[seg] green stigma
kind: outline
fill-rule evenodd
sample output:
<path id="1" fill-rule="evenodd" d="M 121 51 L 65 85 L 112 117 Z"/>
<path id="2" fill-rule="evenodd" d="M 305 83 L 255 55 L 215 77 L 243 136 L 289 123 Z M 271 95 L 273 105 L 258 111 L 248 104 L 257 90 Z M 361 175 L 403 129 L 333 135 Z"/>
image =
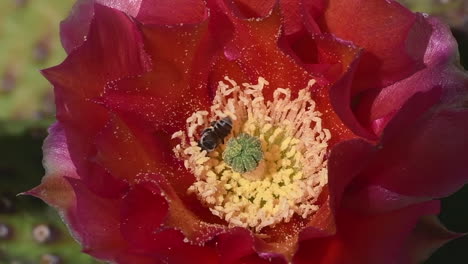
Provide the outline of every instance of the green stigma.
<path id="1" fill-rule="evenodd" d="M 249 172 L 256 169 L 263 156 L 260 140 L 255 137 L 249 135 L 245 133 L 241 133 L 240 135 L 235 138 L 231 138 L 228 142 L 225 150 L 223 154 L 223 158 L 226 164 L 230 166 L 234 171 L 240 173 L 244 173 Z"/>

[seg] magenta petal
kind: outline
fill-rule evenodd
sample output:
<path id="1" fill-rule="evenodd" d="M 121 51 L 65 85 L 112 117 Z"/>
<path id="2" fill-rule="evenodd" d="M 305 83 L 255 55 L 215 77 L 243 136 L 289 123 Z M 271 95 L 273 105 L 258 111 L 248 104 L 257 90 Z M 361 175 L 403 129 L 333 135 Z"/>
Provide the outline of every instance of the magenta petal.
<path id="1" fill-rule="evenodd" d="M 49 128 L 49 135 L 46 139 L 43 146 L 43 151 L 44 159 L 43 163 L 46 173 L 40 185 L 23 194 L 26 194 L 35 196 L 43 200 L 50 205 L 53 206 L 62 211 L 67 210 L 73 207 L 75 202 L 75 196 L 73 190 L 64 177 L 79 178 L 76 172 L 76 169 L 71 160 L 63 127 L 58 121 Z"/>
<path id="2" fill-rule="evenodd" d="M 84 247 L 84 251 L 94 256 L 123 263 L 133 263 L 146 264 L 153 263 L 149 259 L 130 254 L 126 252 L 126 242 L 121 239 L 118 222 L 113 221 L 118 215 L 119 202 L 118 199 L 108 199 L 100 197 L 96 195 L 87 189 L 76 173 L 76 169 L 71 160 L 68 150 L 67 141 L 62 124 L 58 122 L 49 128 L 49 135 L 44 144 L 44 166 L 46 170 L 46 175 L 43 179 L 41 185 L 25 193 L 42 199 L 49 204 L 57 209 L 73 235 Z"/>
<path id="3" fill-rule="evenodd" d="M 369 185 L 355 192 L 347 193 L 346 197 L 343 200 L 346 207 L 358 211 L 356 212 L 371 213 L 373 214 L 378 213 L 383 213 L 400 209 L 408 206 L 414 204 L 429 200 L 431 198 L 408 196 L 402 195 L 391 191 L 380 186 L 373 185 Z"/>
<path id="4" fill-rule="evenodd" d="M 88 190 L 80 180 L 71 178 L 67 178 L 76 195 L 76 209 L 68 211 L 65 218 L 70 226 L 71 231 L 84 248 L 83 251 L 98 258 L 119 263 L 151 263 L 149 258 L 139 256 L 129 253 L 128 248 L 128 242 L 122 236 L 120 230 L 120 208 L 122 203 L 120 199 L 108 199 L 97 196 Z"/>
<path id="5" fill-rule="evenodd" d="M 387 163 L 386 170 L 381 172 L 373 181 L 389 189 L 403 194 L 434 197 L 443 197 L 451 194 L 468 182 L 468 157 L 462 154 L 468 147 L 468 139 L 465 134 L 468 129 L 468 110 L 462 111 L 443 111 L 436 114 L 429 119 L 419 120 L 415 126 L 404 131 L 405 139 L 395 139 L 388 143 L 388 147 L 382 151 L 381 156 Z M 405 148 L 406 152 L 396 155 L 396 148 Z"/>
<path id="6" fill-rule="evenodd" d="M 338 232 L 336 236 L 305 241 L 301 243 L 299 250 L 294 259 L 294 264 L 303 264 L 310 263 L 310 259 L 319 264 L 392 264 L 396 263 L 403 264 L 410 264 L 406 250 L 402 245 L 408 241 L 412 236 L 414 228 L 422 216 L 433 215 L 439 212 L 439 201 L 432 201 L 424 203 L 415 205 L 398 210 L 381 214 L 369 215 L 347 210 L 340 212 L 338 220 Z"/>
<path id="7" fill-rule="evenodd" d="M 329 188 L 331 200 L 331 207 L 335 212 L 340 207 L 345 190 L 352 181 L 365 167 L 369 162 L 375 153 L 374 147 L 366 141 L 359 139 L 355 139 L 342 142 L 339 143 L 332 148 L 328 161 Z"/>
<path id="8" fill-rule="evenodd" d="M 450 31 L 449 27 L 434 18 L 427 18 L 427 22 L 432 26 L 432 33 L 424 55 L 424 60 L 425 68 L 409 77 L 383 89 L 377 93 L 369 93 L 364 95 L 361 102 L 357 109 L 357 113 L 363 123 L 369 124 L 374 121 L 395 113 L 412 96 L 418 92 L 428 91 L 435 87 L 441 87 L 447 94 L 463 87 L 467 77 L 463 75 L 455 64 L 458 54 L 457 44 Z"/>
<path id="9" fill-rule="evenodd" d="M 148 249 L 146 245 L 151 244 L 154 239 L 154 235 L 160 231 L 168 210 L 168 203 L 161 192 L 158 187 L 151 183 L 142 183 L 132 187 L 124 197 L 122 202 L 121 217 L 121 223 L 122 233 L 126 239 L 135 250 L 144 252 Z"/>
<path id="10" fill-rule="evenodd" d="M 468 109 L 455 109 L 451 104 L 447 105 L 443 104 L 424 112 L 434 101 L 439 93 L 437 89 L 430 92 L 416 95 L 410 99 L 384 130 L 380 148 L 376 159 L 366 173 L 369 182 L 402 195 L 428 197 L 443 197 L 451 194 L 468 182 L 468 156 L 459 154 L 465 152 L 468 147 L 468 139 L 466 132 L 468 128 Z"/>
<path id="11" fill-rule="evenodd" d="M 432 215 L 421 218 L 407 243 L 408 258 L 410 261 L 410 263 L 421 263 L 425 261 L 435 251 L 446 243 L 454 239 L 464 236 L 465 234 L 455 233 L 450 231 L 446 229 L 435 215 Z"/>
<path id="12" fill-rule="evenodd" d="M 55 122 L 48 130 L 49 135 L 44 142 L 43 148 L 43 152 L 44 160 L 43 164 L 46 171 L 46 175 L 49 175 L 53 177 L 58 176 L 62 177 L 64 176 L 74 178 L 80 178 L 76 173 L 76 169 L 74 165 L 71 160 L 64 129 L 63 125 L 59 122 Z"/>
<path id="13" fill-rule="evenodd" d="M 75 4 L 68 18 L 61 23 L 60 27 L 62 44 L 67 53 L 69 53 L 74 49 L 82 45 L 83 42 L 86 41 L 91 21 L 94 16 L 94 4 L 96 3 L 120 10 L 131 16 L 135 16 L 139 11 L 142 0 L 127 1 L 125 0 L 79 0 Z"/>
<path id="14" fill-rule="evenodd" d="M 72 228 L 75 235 L 83 246 L 84 250 L 97 257 L 104 259 L 114 259 L 115 251 L 125 248 L 126 243 L 120 235 L 119 224 L 120 224 L 119 213 L 120 203 L 119 199 L 107 199 L 96 196 L 87 189 L 80 180 L 67 178 L 76 195 L 76 210 L 70 216 L 69 220 L 72 224 Z"/>

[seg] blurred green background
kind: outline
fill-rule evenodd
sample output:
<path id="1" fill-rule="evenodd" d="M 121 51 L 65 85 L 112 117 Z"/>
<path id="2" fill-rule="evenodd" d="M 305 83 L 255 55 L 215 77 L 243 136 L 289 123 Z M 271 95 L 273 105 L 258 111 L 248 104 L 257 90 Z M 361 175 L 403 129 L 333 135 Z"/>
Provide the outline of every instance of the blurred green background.
<path id="1" fill-rule="evenodd" d="M 74 1 L 70 0 L 0 0 L 0 264 L 53 264 L 64 263 L 78 264 L 99 263 L 81 252 L 80 248 L 69 235 L 55 211 L 36 199 L 29 197 L 16 197 L 17 193 L 31 188 L 38 184 L 44 172 L 41 163 L 42 156 L 41 149 L 42 142 L 46 135 L 46 128 L 54 121 L 54 111 L 52 87 L 39 73 L 39 69 L 59 64 L 66 56 L 60 45 L 58 30 L 59 22 L 66 16 Z M 400 0 L 413 10 L 437 15 L 450 24 L 459 43 L 462 64 L 468 68 L 468 0 Z M 452 230 L 460 232 L 468 232 L 468 186 L 453 195 L 442 200 L 443 209 L 440 219 Z M 468 238 L 464 237 L 449 243 L 431 257 L 426 264 L 468 264 Z"/>

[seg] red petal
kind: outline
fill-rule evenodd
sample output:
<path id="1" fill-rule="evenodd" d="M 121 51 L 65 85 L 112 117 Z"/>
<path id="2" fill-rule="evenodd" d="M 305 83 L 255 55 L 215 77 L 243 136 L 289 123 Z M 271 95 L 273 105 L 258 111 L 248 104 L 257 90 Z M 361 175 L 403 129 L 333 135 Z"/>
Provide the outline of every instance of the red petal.
<path id="1" fill-rule="evenodd" d="M 170 24 L 194 24 L 205 20 L 208 14 L 204 1 L 200 0 L 143 0 L 136 19 L 146 24 L 155 24 L 159 25 Z"/>
<path id="2" fill-rule="evenodd" d="M 104 125 L 107 121 L 108 116 L 105 109 L 92 103 L 88 100 L 102 94 L 105 83 L 125 76 L 141 73 L 147 65 L 147 59 L 143 57 L 139 32 L 130 19 L 124 14 L 118 11 L 101 6 L 96 4 L 95 9 L 96 14 L 91 26 L 90 34 L 86 43 L 69 55 L 61 65 L 45 70 L 44 74 L 54 86 L 56 90 L 57 118 L 64 126 L 72 160 L 79 169 L 91 150 L 90 144 L 96 134 Z"/>
<path id="3" fill-rule="evenodd" d="M 284 31 L 286 35 L 291 35 L 299 32 L 304 30 L 304 26 L 310 33 L 321 33 L 319 26 L 316 21 L 323 13 L 325 9 L 327 4 L 325 0 L 304 1 L 290 0 L 280 0 L 281 10 L 283 17 L 284 21 L 283 23 L 284 27 Z"/>
<path id="4" fill-rule="evenodd" d="M 374 134 L 360 124 L 352 110 L 351 105 L 353 100 L 351 91 L 356 69 L 360 60 L 362 51 L 351 43 L 343 41 L 329 35 L 315 35 L 301 34 L 281 39 L 281 44 L 286 52 L 294 57 L 296 61 L 310 72 L 319 75 L 327 80 L 324 82 L 318 79 L 319 84 L 315 87 L 315 95 L 314 99 L 317 103 L 318 109 L 324 113 L 324 126 L 331 130 L 333 136 L 339 136 L 332 139 L 331 145 L 342 140 L 353 138 L 354 134 L 371 139 L 375 139 Z M 354 131 L 351 134 L 349 130 Z"/>
<path id="5" fill-rule="evenodd" d="M 270 16 L 259 21 L 255 20 L 247 21 L 232 17 L 230 19 L 235 28 L 235 32 L 233 40 L 229 43 L 225 50 L 225 54 L 228 59 L 234 61 L 242 68 L 251 83 L 256 83 L 259 77 L 263 77 L 271 84 L 264 89 L 265 98 L 269 99 L 273 98 L 273 90 L 279 87 L 286 87 L 291 89 L 296 92 L 301 89 L 307 87 L 307 84 L 313 77 L 295 63 L 294 60 L 279 50 L 277 44 L 280 31 L 280 17 L 279 12 L 276 8 Z"/>
<path id="6" fill-rule="evenodd" d="M 94 10 L 95 3 L 117 9 L 131 16 L 135 16 L 140 8 L 140 4 L 142 0 L 131 1 L 131 2 L 123 0 L 79 0 L 74 5 L 69 17 L 61 23 L 60 27 L 62 44 L 67 53 L 71 53 L 76 48 L 82 45 L 86 40 L 92 19 L 93 19 L 95 11 Z"/>
<path id="7" fill-rule="evenodd" d="M 151 259 L 135 255 L 128 252 L 128 242 L 123 239 L 120 230 L 120 209 L 121 203 L 120 199 L 107 199 L 97 196 L 89 191 L 80 180 L 67 178 L 76 195 L 76 208 L 66 211 L 65 218 L 77 240 L 82 244 L 86 253 L 103 260 L 114 261 L 118 263 L 151 263 Z"/>
<path id="8" fill-rule="evenodd" d="M 273 0 L 231 0 L 233 4 L 231 6 L 234 10 L 237 15 L 242 18 L 256 18 L 263 17 L 267 16 L 277 2 Z M 230 1 L 225 1 L 228 2 Z"/>
<path id="9" fill-rule="evenodd" d="M 217 248 L 219 252 L 221 258 L 225 264 L 229 264 L 238 263 L 240 260 L 250 256 L 250 255 L 255 254 L 254 239 L 251 232 L 249 230 L 242 228 L 233 228 L 227 232 L 218 236 L 216 239 L 217 243 Z"/>
<path id="10" fill-rule="evenodd" d="M 313 259 L 314 263 L 323 264 L 369 264 L 380 263 L 384 264 L 399 263 L 409 263 L 406 254 L 406 248 L 402 245 L 408 241 L 412 234 L 413 229 L 422 216 L 427 215 L 437 214 L 439 210 L 439 203 L 436 201 L 431 201 L 384 214 L 372 215 L 359 214 L 352 211 L 342 211 L 338 216 L 338 232 L 336 236 L 325 238 L 317 239 L 301 242 L 300 248 L 294 259 L 294 264 L 310 263 Z"/>
<path id="11" fill-rule="evenodd" d="M 272 247 L 254 235 L 251 231 L 244 228 L 237 227 L 232 229 L 216 237 L 216 242 L 217 248 L 223 263 L 230 264 L 253 263 L 270 263 L 285 264 L 287 262 L 283 255 L 277 253 L 283 249 Z"/>
<path id="12" fill-rule="evenodd" d="M 359 64 L 359 57 L 352 62 L 353 63 L 346 64 L 348 67 L 339 80 L 336 81 L 330 88 L 330 101 L 332 106 L 336 113 L 341 119 L 343 123 L 353 131 L 357 135 L 369 139 L 374 140 L 376 139 L 375 135 L 371 132 L 365 129 L 359 122 L 353 112 L 351 108 L 352 91 L 351 90 L 354 78 L 355 78 L 355 72 Z"/>
<path id="13" fill-rule="evenodd" d="M 320 209 L 310 217 L 310 221 L 308 222 L 306 227 L 300 232 L 299 241 L 307 240 L 314 238 L 327 237 L 335 234 L 336 232 L 335 213 L 330 203 L 330 197 L 328 200 L 320 206 Z"/>
<path id="14" fill-rule="evenodd" d="M 211 101 L 209 88 L 207 84 L 212 57 L 218 50 L 218 43 L 212 39 L 211 33 L 208 29 L 208 24 L 205 22 L 194 26 L 177 26 L 173 27 L 157 26 L 143 26 L 142 30 L 145 38 L 145 46 L 152 59 L 153 67 L 151 71 L 140 77 L 125 79 L 109 86 L 101 101 L 110 109 L 117 112 L 130 114 L 137 117 L 158 130 L 163 131 L 169 135 L 185 128 L 185 119 L 196 110 L 209 109 Z"/>
<path id="15" fill-rule="evenodd" d="M 395 1 L 375 0 L 367 1 L 330 0 L 322 22 L 324 29 L 340 38 L 348 40 L 365 49 L 353 86 L 353 93 L 372 88 L 386 86 L 409 76 L 424 67 L 423 60 L 423 54 L 427 41 L 430 34 L 430 28 L 425 22 L 421 15 L 415 15 Z"/>
<path id="16" fill-rule="evenodd" d="M 190 242 L 199 245 L 203 245 L 217 235 L 226 231 L 227 229 L 224 221 L 220 221 L 218 217 L 217 222 L 209 222 L 206 220 L 210 220 L 210 217 L 205 217 L 204 213 L 201 218 L 199 212 L 191 211 L 187 205 L 174 191 L 174 190 L 165 179 L 156 175 L 152 175 L 151 179 L 155 179 L 169 202 L 169 211 L 168 216 L 165 222 L 165 226 L 180 230 Z M 192 200 L 197 198 L 193 197 L 187 198 Z M 214 217 L 211 213 L 211 219 Z"/>
<path id="17" fill-rule="evenodd" d="M 194 263 L 219 264 L 220 262 L 219 257 L 211 246 L 199 246 L 190 244 L 190 242 L 186 242 L 184 235 L 179 231 L 172 229 L 168 229 L 154 235 L 154 241 L 150 244 L 154 248 L 150 251 L 147 251 L 147 254 L 155 256 L 155 258 L 163 263 L 180 264 Z M 148 247 L 148 244 L 144 246 Z"/>
<path id="18" fill-rule="evenodd" d="M 271 259 L 280 262 L 290 262 L 297 249 L 299 241 L 312 238 L 329 236 L 334 234 L 336 229 L 333 212 L 330 207 L 330 202 L 328 188 L 324 187 L 317 202 L 320 208 L 317 212 L 305 219 L 297 215 L 294 216 L 290 221 L 277 224 L 273 227 L 267 227 L 261 231 L 264 237 L 259 236 L 254 240 L 255 250 L 263 259 Z"/>
<path id="19" fill-rule="evenodd" d="M 121 197 L 127 190 L 129 186 L 125 179 L 118 178 L 110 173 L 108 169 L 101 166 L 93 161 L 92 161 L 85 170 L 81 171 L 80 177 L 83 182 L 92 192 L 101 197 L 113 199 Z"/>
<path id="20" fill-rule="evenodd" d="M 147 175 L 146 179 L 141 179 L 139 184 L 134 187 L 124 199 L 124 206 L 122 212 L 122 223 L 123 233 L 126 238 L 132 242 L 132 252 L 158 257 L 158 258 L 167 259 L 169 263 L 185 263 L 190 262 L 194 259 L 199 259 L 205 263 L 217 263 L 217 257 L 208 242 L 216 236 L 226 230 L 225 226 L 205 222 L 187 208 L 183 202 L 176 194 L 173 189 L 163 177 L 156 175 Z"/>
<path id="21" fill-rule="evenodd" d="M 163 139 L 159 139 L 147 132 L 130 121 L 126 122 L 115 116 L 104 129 L 96 138 L 96 156 L 92 158 L 104 168 L 105 168 L 114 176 L 120 179 L 124 179 L 130 183 L 134 183 L 139 177 L 143 177 L 148 173 L 154 173 L 162 171 L 166 172 L 174 164 L 175 159 L 171 150 L 170 142 Z"/>
<path id="22" fill-rule="evenodd" d="M 280 25 L 280 18 L 278 9 L 274 9 L 271 15 L 265 18 L 258 20 L 244 20 L 231 16 L 228 17 L 234 27 L 234 39 L 226 46 L 224 54 L 227 59 L 220 59 L 224 67 L 215 66 L 214 71 L 214 76 L 220 76 L 223 74 L 230 76 L 231 72 L 227 71 L 225 66 L 231 64 L 236 64 L 228 67 L 232 72 L 233 75 L 243 75 L 241 81 L 235 80 L 239 83 L 245 81 L 252 83 L 256 83 L 259 77 L 263 77 L 269 81 L 269 85 L 264 88 L 263 92 L 267 100 L 271 100 L 275 89 L 281 87 L 289 87 L 295 93 L 301 89 L 307 87 L 307 83 L 312 79 L 321 79 L 320 77 L 311 75 L 294 60 L 279 49 L 277 44 L 279 35 Z M 332 134 L 332 140 L 331 145 L 344 139 L 355 137 L 353 133 L 343 124 L 332 108 L 329 99 L 329 87 L 320 82 L 312 88 L 314 97 L 317 104 L 317 109 L 325 114 L 322 117 L 324 126 L 331 130 Z M 222 74 L 217 74 L 216 71 L 222 71 Z M 242 74 L 238 72 L 242 70 Z"/>

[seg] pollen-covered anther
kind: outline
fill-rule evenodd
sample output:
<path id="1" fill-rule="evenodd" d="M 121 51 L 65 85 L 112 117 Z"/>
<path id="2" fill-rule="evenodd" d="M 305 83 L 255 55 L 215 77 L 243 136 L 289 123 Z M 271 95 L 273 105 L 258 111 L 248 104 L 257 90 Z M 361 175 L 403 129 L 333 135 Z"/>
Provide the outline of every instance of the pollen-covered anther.
<path id="1" fill-rule="evenodd" d="M 244 84 L 240 86 L 226 77 L 226 82 L 220 82 L 210 112 L 204 111 L 195 112 L 187 121 L 187 132 L 179 131 L 172 136 L 182 141 L 174 150 L 177 156 L 184 161 L 185 167 L 195 174 L 196 180 L 188 191 L 197 195 L 213 214 L 227 221 L 230 226 L 242 226 L 260 232 L 264 227 L 290 221 L 294 214 L 306 218 L 318 210 L 317 200 L 323 188 L 327 183 L 327 165 L 326 158 L 328 141 L 331 137 L 330 131 L 322 127 L 321 113 L 315 109 L 315 103 L 311 98 L 310 89 L 314 84 L 314 80 L 310 81 L 308 87 L 299 91 L 297 97 L 292 99 L 290 89 L 277 88 L 274 92 L 272 101 L 265 101 L 262 90 L 268 82 L 260 77 L 257 84 Z M 201 132 L 215 122 L 229 116 L 232 121 L 232 131 L 224 138 L 219 138 L 219 144 L 211 151 L 202 150 L 199 143 Z"/>

